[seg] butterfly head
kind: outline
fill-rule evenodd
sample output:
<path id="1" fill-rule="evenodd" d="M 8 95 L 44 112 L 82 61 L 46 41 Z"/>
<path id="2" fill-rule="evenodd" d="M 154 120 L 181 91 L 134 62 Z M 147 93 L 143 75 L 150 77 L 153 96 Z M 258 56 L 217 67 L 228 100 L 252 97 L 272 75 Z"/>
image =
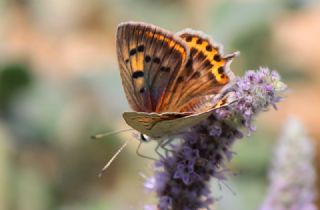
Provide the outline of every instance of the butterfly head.
<path id="1" fill-rule="evenodd" d="M 141 142 L 145 142 L 146 143 L 151 141 L 152 140 L 160 141 L 167 138 L 167 136 L 149 136 L 145 134 L 141 133 L 140 134 L 140 140 Z"/>
<path id="2" fill-rule="evenodd" d="M 140 133 L 140 141 L 142 142 L 146 142 L 146 143 L 151 141 L 151 138 L 148 136 L 142 133 Z"/>

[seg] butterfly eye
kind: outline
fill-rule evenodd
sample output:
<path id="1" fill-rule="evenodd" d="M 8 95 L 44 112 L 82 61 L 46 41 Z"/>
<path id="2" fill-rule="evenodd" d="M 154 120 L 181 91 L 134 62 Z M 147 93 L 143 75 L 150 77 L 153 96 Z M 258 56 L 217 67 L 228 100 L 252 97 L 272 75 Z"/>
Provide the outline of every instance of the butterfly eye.
<path id="1" fill-rule="evenodd" d="M 144 134 L 140 133 L 140 140 L 143 142 L 147 142 L 151 141 L 151 138 L 147 136 Z"/>

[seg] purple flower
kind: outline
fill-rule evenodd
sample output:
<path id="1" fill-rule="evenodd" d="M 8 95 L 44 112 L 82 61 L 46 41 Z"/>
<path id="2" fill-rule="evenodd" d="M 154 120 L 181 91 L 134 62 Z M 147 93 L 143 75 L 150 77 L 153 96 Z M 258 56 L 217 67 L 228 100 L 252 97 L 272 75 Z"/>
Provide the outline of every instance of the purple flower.
<path id="1" fill-rule="evenodd" d="M 147 191 L 151 191 L 155 189 L 156 180 L 155 177 L 149 177 L 149 179 L 148 177 L 144 183 L 144 187 Z M 159 176 L 158 181 L 159 183 L 160 178 Z"/>
<path id="2" fill-rule="evenodd" d="M 276 148 L 271 170 L 270 175 L 270 187 L 266 198 L 260 210 L 317 210 L 316 206 L 314 205 L 315 195 L 315 191 L 314 187 L 315 183 L 315 170 L 313 166 L 314 152 L 312 142 L 306 135 L 302 125 L 295 119 L 291 118 L 287 123 L 279 140 Z"/>
<path id="3" fill-rule="evenodd" d="M 157 210 L 157 207 L 152 205 L 145 205 L 144 208 L 144 210 Z"/>
<path id="4" fill-rule="evenodd" d="M 159 205 L 159 209 L 164 210 L 168 210 L 172 204 L 172 198 L 168 196 L 161 196 L 160 198 Z"/>
<path id="5" fill-rule="evenodd" d="M 250 132 L 255 130 L 252 121 L 257 114 L 280 101 L 281 97 L 281 93 L 285 90 L 286 86 L 281 82 L 278 74 L 265 68 L 255 71 L 249 71 L 241 78 L 237 78 L 236 82 L 223 92 L 235 101 L 227 107 L 218 109 L 215 113 L 202 123 L 187 130 L 181 135 L 176 137 L 182 140 L 180 145 L 174 145 L 174 152 L 170 153 L 155 163 L 156 167 L 154 178 L 155 178 L 154 190 L 159 198 L 158 209 L 163 210 L 171 209 L 176 210 L 194 210 L 202 208 L 209 209 L 214 201 L 208 185 L 211 178 L 215 178 L 219 180 L 223 180 L 227 179 L 225 171 L 228 171 L 224 165 L 225 161 L 230 161 L 234 153 L 231 148 L 235 140 L 244 137 L 240 129 L 244 127 Z"/>
<path id="6" fill-rule="evenodd" d="M 236 102 L 230 105 L 229 107 L 220 109 L 217 112 L 217 116 L 219 120 L 229 118 L 233 120 L 237 120 L 239 122 L 250 131 L 248 132 L 255 131 L 255 127 L 252 124 L 253 117 L 258 113 L 266 110 L 270 105 L 274 107 L 281 99 L 283 94 L 286 89 L 286 85 L 281 82 L 279 74 L 275 71 L 271 71 L 266 68 L 261 68 L 257 72 L 251 70 L 246 72 L 243 78 L 237 78 L 235 85 L 234 85 L 227 89 L 228 93 Z"/>

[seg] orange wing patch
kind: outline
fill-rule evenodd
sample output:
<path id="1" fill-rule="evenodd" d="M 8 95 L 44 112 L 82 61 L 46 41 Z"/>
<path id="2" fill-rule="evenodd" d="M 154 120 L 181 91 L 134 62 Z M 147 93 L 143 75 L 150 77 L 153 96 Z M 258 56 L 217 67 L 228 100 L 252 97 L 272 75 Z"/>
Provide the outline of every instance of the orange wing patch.
<path id="1" fill-rule="evenodd" d="M 154 32 L 150 31 L 146 31 L 145 34 L 146 37 L 151 38 L 158 40 L 163 41 L 167 43 L 168 43 L 169 48 L 171 48 L 175 47 L 175 50 L 179 51 L 180 53 L 185 54 L 185 48 L 182 46 L 178 44 L 177 46 L 176 42 L 172 40 L 172 38 L 165 37 L 163 34 L 154 34 Z"/>
<path id="2" fill-rule="evenodd" d="M 212 45 L 208 39 L 198 36 L 200 35 L 192 34 L 188 34 L 186 33 L 181 35 L 181 36 L 186 43 L 190 50 L 190 53 L 200 53 L 205 57 L 204 60 L 209 63 L 211 67 L 211 71 L 212 75 L 215 79 L 220 85 L 224 85 L 228 83 L 229 82 L 229 78 L 227 74 L 225 72 L 225 65 L 230 58 L 229 57 L 225 58 L 221 56 L 219 52 L 219 48 L 215 46 Z"/>

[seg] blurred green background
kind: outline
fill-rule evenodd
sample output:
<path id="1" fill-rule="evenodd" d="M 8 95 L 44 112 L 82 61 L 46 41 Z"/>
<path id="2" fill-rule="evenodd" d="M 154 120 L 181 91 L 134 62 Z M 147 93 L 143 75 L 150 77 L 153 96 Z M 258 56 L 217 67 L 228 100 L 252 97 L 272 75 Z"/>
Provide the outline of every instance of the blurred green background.
<path id="1" fill-rule="evenodd" d="M 319 125 L 320 87 L 320 6 L 319 0 L 198 0 L 166 0 L 160 1 L 139 0 L 0 0 L 1 17 L 0 22 L 0 210 L 103 210 L 141 209 L 144 204 L 154 202 L 154 197 L 144 192 L 141 173 L 147 176 L 152 175 L 151 162 L 134 155 L 138 143 L 130 132 L 97 141 L 91 141 L 88 137 L 99 132 L 120 130 L 127 127 L 121 117 L 122 112 L 129 110 L 122 88 L 116 60 L 115 39 L 116 26 L 122 21 L 137 20 L 152 23 L 175 32 L 187 27 L 203 31 L 209 34 L 219 43 L 223 44 L 225 54 L 240 50 L 241 56 L 235 59 L 231 69 L 238 75 L 242 75 L 245 70 L 266 66 L 279 71 L 292 91 L 284 102 L 280 103 L 278 111 L 272 110 L 259 116 L 256 122 L 258 131 L 248 138 L 237 142 L 234 149 L 238 153 L 229 165 L 233 171 L 239 172 L 237 176 L 231 176 L 227 184 L 232 190 L 223 185 L 220 191 L 218 183 L 213 182 L 212 187 L 216 197 L 223 197 L 217 204 L 217 209 L 232 209 L 254 210 L 258 208 L 266 192 L 268 168 L 272 155 L 272 148 L 282 125 L 291 114 L 301 119 L 317 146 L 320 135 Z M 98 178 L 97 174 L 102 167 L 126 139 L 133 139 L 128 147 L 110 167 L 103 178 Z M 145 154 L 154 155 L 153 149 L 154 143 L 142 147 Z"/>

